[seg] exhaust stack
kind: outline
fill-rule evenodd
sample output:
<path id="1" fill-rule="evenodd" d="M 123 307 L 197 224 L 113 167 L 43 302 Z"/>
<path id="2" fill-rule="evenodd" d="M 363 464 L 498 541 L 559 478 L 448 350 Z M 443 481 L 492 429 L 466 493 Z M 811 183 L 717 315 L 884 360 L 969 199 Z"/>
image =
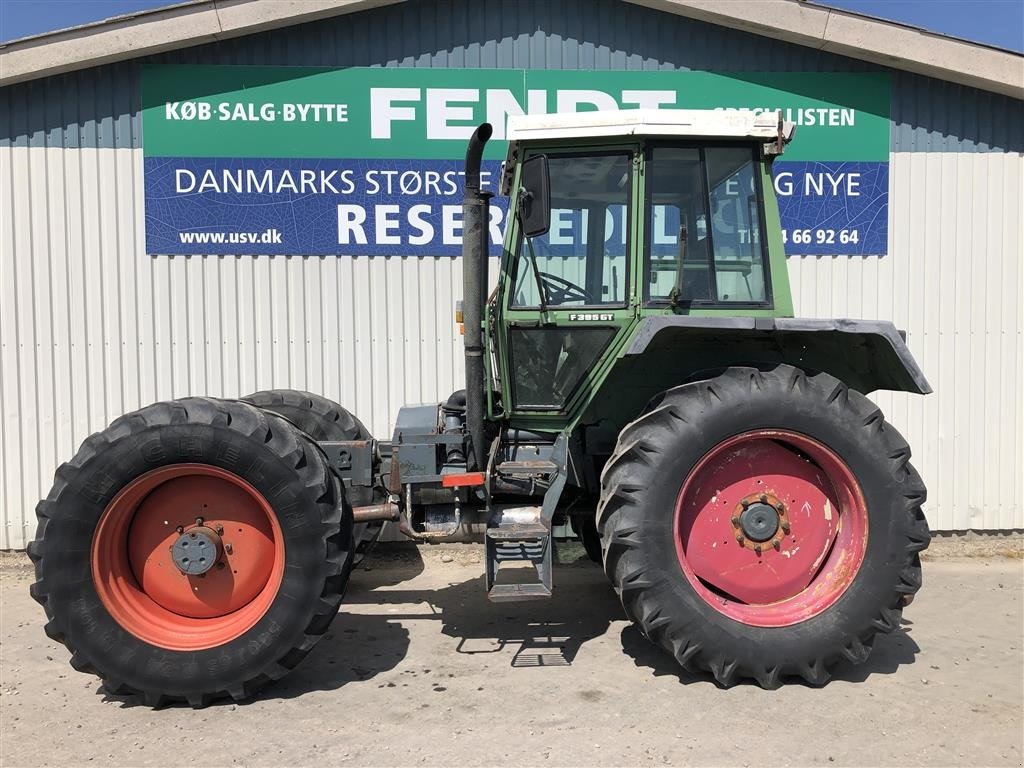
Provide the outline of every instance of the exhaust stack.
<path id="1" fill-rule="evenodd" d="M 480 166 L 485 145 L 492 134 L 492 125 L 483 123 L 477 127 L 469 141 L 465 162 L 465 186 L 463 206 L 463 243 L 464 299 L 463 306 L 466 385 L 466 425 L 471 444 L 472 468 L 482 470 L 486 464 L 486 448 L 484 440 L 484 374 L 482 320 L 486 292 L 488 237 L 488 204 L 492 194 L 480 190 Z"/>

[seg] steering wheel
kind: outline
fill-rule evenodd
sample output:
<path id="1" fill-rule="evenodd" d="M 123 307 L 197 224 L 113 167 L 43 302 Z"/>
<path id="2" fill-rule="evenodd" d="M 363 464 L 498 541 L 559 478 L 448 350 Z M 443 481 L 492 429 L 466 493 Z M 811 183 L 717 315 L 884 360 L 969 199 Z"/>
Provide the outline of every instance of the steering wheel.
<path id="1" fill-rule="evenodd" d="M 546 272 L 540 271 L 539 276 L 547 294 L 549 303 L 553 305 L 565 304 L 578 300 L 584 304 L 593 304 L 593 299 L 585 289 L 566 279 Z"/>

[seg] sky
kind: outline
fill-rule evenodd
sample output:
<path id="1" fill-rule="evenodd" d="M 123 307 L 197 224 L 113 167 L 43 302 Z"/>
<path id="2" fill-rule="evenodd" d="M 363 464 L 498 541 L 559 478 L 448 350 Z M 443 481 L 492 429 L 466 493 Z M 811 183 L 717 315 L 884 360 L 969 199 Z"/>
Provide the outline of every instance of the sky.
<path id="1" fill-rule="evenodd" d="M 1018 51 L 1024 53 L 1024 0 L 818 0 L 823 4 L 898 21 L 930 30 Z M 0 42 L 100 20 L 108 17 L 171 4 L 168 0 L 0 0 Z"/>

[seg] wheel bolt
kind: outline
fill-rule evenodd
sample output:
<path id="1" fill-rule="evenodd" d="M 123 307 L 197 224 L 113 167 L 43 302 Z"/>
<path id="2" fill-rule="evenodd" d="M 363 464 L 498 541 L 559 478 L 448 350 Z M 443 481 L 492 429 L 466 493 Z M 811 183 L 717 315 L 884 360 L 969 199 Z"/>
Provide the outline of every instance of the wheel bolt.
<path id="1" fill-rule="evenodd" d="M 226 554 L 231 554 L 233 553 L 233 549 L 232 544 L 228 543 L 224 545 L 224 550 Z"/>
<path id="2" fill-rule="evenodd" d="M 223 535 L 224 531 L 224 529 L 223 525 L 219 524 L 218 524 L 215 529 L 215 530 L 218 535 Z"/>
<path id="3" fill-rule="evenodd" d="M 761 554 L 762 550 L 762 547 L 760 543 L 754 545 L 754 550 L 756 554 Z"/>
<path id="4" fill-rule="evenodd" d="M 780 550 L 781 546 L 781 541 L 778 539 L 776 539 L 772 541 L 772 545 L 773 547 L 776 551 Z"/>
<path id="5" fill-rule="evenodd" d="M 745 509 L 750 506 L 750 501 L 746 499 L 745 499 L 741 501 L 741 506 Z"/>
<path id="6" fill-rule="evenodd" d="M 762 494 L 761 493 L 760 498 L 761 503 L 767 504 L 768 502 L 768 498 L 766 494 Z"/>
<path id="7" fill-rule="evenodd" d="M 785 534 L 789 534 L 790 530 L 790 526 L 789 522 L 785 521 L 782 521 L 781 525 L 782 529 Z"/>
<path id="8" fill-rule="evenodd" d="M 744 541 L 744 536 L 741 534 L 737 534 L 736 537 L 736 541 L 741 545 L 743 545 Z"/>
<path id="9" fill-rule="evenodd" d="M 740 518 L 737 516 L 733 516 L 731 519 L 731 524 L 735 526 L 740 524 Z"/>

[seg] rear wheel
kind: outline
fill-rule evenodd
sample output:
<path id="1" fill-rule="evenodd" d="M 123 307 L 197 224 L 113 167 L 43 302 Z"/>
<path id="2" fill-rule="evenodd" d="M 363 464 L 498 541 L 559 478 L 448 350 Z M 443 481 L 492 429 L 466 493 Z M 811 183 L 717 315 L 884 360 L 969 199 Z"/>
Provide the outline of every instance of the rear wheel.
<path id="1" fill-rule="evenodd" d="M 278 389 L 257 392 L 240 399 L 260 408 L 274 412 L 286 418 L 317 441 L 351 441 L 368 440 L 372 437 L 362 422 L 338 403 L 316 394 L 298 390 Z M 353 533 L 356 544 L 354 563 L 358 563 L 371 548 L 379 536 L 384 522 L 376 522 L 359 523 L 354 526 Z"/>
<path id="2" fill-rule="evenodd" d="M 47 610 L 47 634 L 72 650 L 72 667 L 99 675 L 110 693 L 138 695 L 154 706 L 181 699 L 197 707 L 226 695 L 241 701 L 295 666 L 325 632 L 341 601 L 351 559 L 351 514 L 345 505 L 341 483 L 315 444 L 287 421 L 242 403 L 194 398 L 157 404 L 117 419 L 109 428 L 87 439 L 73 459 L 58 469 L 53 490 L 38 506 L 39 528 L 29 550 L 38 576 L 31 593 Z"/>
<path id="3" fill-rule="evenodd" d="M 811 376 L 786 365 L 767 371 L 733 367 L 719 377 L 670 390 L 653 403 L 648 412 L 623 430 L 616 451 L 604 470 L 598 518 L 606 569 L 628 613 L 644 634 L 673 654 L 684 667 L 710 670 L 722 685 L 751 677 L 767 688 L 776 687 L 790 674 L 821 685 L 841 658 L 858 664 L 866 659 L 876 633 L 896 629 L 905 600 L 921 586 L 918 552 L 928 545 L 929 531 L 920 508 L 926 490 L 909 462 L 910 448 L 870 401 L 827 374 Z"/>

